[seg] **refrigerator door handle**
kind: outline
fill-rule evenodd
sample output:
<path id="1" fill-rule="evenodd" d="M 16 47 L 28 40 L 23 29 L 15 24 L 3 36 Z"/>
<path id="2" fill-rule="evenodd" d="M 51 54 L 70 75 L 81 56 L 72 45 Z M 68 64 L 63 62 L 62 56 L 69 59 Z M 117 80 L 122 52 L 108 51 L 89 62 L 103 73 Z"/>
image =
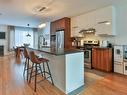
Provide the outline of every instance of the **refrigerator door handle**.
<path id="1" fill-rule="evenodd" d="M 58 31 L 60 32 L 56 32 L 56 49 L 64 49 L 64 31 Z"/>
<path id="2" fill-rule="evenodd" d="M 56 50 L 58 47 L 58 36 L 56 32 Z"/>
<path id="3" fill-rule="evenodd" d="M 59 37 L 60 35 L 59 40 L 60 44 L 59 42 L 59 48 L 62 48 L 62 35 L 60 33 Z"/>

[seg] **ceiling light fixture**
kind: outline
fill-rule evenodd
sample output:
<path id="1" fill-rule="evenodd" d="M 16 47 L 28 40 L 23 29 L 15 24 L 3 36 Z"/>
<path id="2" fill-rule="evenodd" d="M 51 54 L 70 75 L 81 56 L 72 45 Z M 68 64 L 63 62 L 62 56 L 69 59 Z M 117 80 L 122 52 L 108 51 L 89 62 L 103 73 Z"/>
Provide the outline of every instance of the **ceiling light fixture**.
<path id="1" fill-rule="evenodd" d="M 28 34 L 25 36 L 30 37 L 32 36 L 29 34 L 29 29 L 28 30 Z M 29 28 L 29 24 L 27 24 L 28 28 Z"/>
<path id="2" fill-rule="evenodd" d="M 38 6 L 34 8 L 33 7 L 33 12 L 36 13 L 41 13 L 47 10 L 47 7 L 43 6 Z"/>
<path id="3" fill-rule="evenodd" d="M 109 21 L 101 21 L 103 22 L 98 22 L 98 24 L 103 24 L 110 25 L 112 23 Z"/>
<path id="4" fill-rule="evenodd" d="M 46 9 L 46 7 L 42 7 L 37 11 L 41 12 Z"/>
<path id="5" fill-rule="evenodd" d="M 42 28 L 46 27 L 46 23 L 42 23 L 44 24 L 40 24 L 38 27 L 38 28 Z"/>

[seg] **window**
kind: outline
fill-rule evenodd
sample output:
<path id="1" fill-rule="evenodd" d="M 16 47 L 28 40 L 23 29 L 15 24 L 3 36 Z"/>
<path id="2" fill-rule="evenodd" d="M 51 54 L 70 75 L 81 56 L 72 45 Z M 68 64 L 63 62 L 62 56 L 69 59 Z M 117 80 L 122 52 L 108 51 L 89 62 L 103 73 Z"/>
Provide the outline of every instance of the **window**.
<path id="1" fill-rule="evenodd" d="M 33 40 L 34 42 L 33 35 L 33 29 L 29 28 L 17 27 L 15 27 L 15 46 L 24 46 L 24 44 L 29 44 L 30 47 L 33 47 Z M 31 36 L 25 36 L 29 33 Z"/>

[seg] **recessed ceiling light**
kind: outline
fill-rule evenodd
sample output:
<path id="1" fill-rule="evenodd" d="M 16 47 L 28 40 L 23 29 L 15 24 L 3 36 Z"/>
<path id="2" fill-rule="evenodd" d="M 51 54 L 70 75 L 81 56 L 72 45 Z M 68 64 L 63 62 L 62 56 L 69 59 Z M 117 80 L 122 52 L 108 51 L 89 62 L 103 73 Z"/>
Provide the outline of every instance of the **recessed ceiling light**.
<path id="1" fill-rule="evenodd" d="M 40 24 L 38 27 L 38 28 L 42 28 L 46 27 L 46 23 L 42 23 L 44 24 Z"/>

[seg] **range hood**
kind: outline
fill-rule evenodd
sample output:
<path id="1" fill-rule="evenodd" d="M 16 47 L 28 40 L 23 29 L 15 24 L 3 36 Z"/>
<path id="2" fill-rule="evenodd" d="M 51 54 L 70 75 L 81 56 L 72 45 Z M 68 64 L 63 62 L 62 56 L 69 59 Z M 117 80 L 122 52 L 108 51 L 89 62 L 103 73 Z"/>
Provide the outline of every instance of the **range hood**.
<path id="1" fill-rule="evenodd" d="M 96 29 L 92 28 L 87 28 L 89 29 L 84 29 L 80 30 L 79 34 L 80 33 L 87 34 L 91 33 L 95 33 L 96 31 Z"/>

